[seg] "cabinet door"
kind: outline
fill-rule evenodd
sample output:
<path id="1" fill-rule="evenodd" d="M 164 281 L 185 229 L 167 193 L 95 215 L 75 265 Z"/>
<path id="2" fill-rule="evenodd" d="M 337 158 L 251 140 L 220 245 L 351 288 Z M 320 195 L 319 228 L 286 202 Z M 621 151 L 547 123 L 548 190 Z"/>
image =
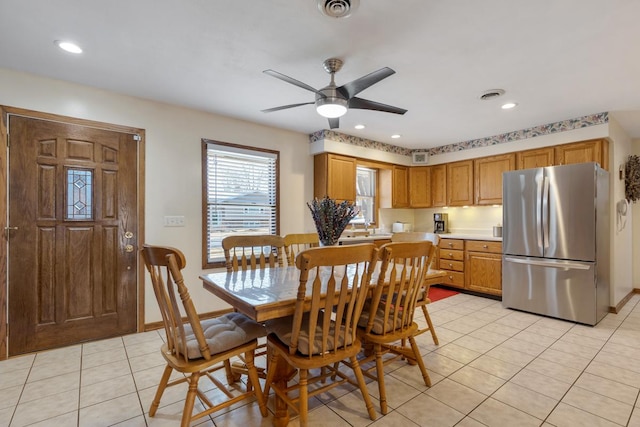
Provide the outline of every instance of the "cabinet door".
<path id="1" fill-rule="evenodd" d="M 605 141 L 598 139 L 597 140 L 593 140 L 561 145 L 555 147 L 555 159 L 557 165 L 563 165 L 588 162 L 598 162 L 603 169 L 608 169 L 608 147 Z"/>
<path id="2" fill-rule="evenodd" d="M 424 167 L 411 167 L 409 170 L 409 190 L 410 206 L 413 208 L 422 208 L 431 207 L 431 167 L 426 166 Z"/>
<path id="3" fill-rule="evenodd" d="M 393 165 L 392 190 L 392 208 L 405 208 L 409 206 L 409 167 Z"/>
<path id="4" fill-rule="evenodd" d="M 341 201 L 346 200 L 355 202 L 356 196 L 356 158 L 325 153 L 324 154 L 316 155 L 314 159 L 314 196 L 320 198 L 326 195 L 330 197 Z"/>
<path id="5" fill-rule="evenodd" d="M 466 287 L 468 290 L 496 295 L 502 295 L 501 285 L 502 281 L 502 256 L 499 254 L 476 252 L 467 252 L 465 267 L 465 273 Z"/>
<path id="6" fill-rule="evenodd" d="M 475 192 L 475 205 L 489 205 L 502 204 L 502 176 L 503 172 L 510 171 L 515 169 L 515 154 L 512 153 L 503 155 L 487 157 L 474 160 Z"/>
<path id="7" fill-rule="evenodd" d="M 474 204 L 473 179 L 473 160 L 456 162 L 447 164 L 447 206 L 466 206 Z"/>
<path id="8" fill-rule="evenodd" d="M 447 206 L 446 188 L 446 163 L 441 165 L 433 166 L 431 168 L 431 207 L 442 207 Z"/>
<path id="9" fill-rule="evenodd" d="M 550 166 L 554 166 L 554 148 L 552 147 L 528 150 L 516 153 L 516 157 L 517 169 L 526 169 Z"/>

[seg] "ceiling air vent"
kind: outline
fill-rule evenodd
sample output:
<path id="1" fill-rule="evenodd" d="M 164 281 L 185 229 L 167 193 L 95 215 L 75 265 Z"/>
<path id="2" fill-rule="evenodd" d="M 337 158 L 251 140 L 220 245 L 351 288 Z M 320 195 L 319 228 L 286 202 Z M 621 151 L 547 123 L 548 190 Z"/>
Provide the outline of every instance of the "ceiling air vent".
<path id="1" fill-rule="evenodd" d="M 481 100 L 490 100 L 501 96 L 504 95 L 505 91 L 501 89 L 493 89 L 491 90 L 485 91 L 480 97 Z"/>
<path id="2" fill-rule="evenodd" d="M 318 6 L 320 12 L 327 16 L 334 18 L 344 18 L 350 16 L 353 11 L 357 8 L 359 4 L 359 0 L 317 0 Z"/>

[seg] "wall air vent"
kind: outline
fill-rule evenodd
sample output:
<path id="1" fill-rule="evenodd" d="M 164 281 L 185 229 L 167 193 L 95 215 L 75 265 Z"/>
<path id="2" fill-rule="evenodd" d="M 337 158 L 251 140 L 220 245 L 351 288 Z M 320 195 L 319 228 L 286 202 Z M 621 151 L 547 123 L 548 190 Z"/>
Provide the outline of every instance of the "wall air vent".
<path id="1" fill-rule="evenodd" d="M 318 8 L 320 12 L 327 16 L 334 18 L 345 18 L 351 15 L 353 11 L 357 8 L 359 4 L 359 0 L 317 0 Z"/>
<path id="2" fill-rule="evenodd" d="M 415 164 L 428 164 L 429 158 L 429 153 L 427 152 L 412 152 L 412 163 Z"/>

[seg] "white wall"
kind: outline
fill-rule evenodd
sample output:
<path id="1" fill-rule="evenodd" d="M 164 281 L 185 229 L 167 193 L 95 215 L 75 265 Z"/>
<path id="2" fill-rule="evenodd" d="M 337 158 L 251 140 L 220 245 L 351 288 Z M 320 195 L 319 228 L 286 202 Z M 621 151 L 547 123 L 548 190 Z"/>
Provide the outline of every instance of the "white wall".
<path id="1" fill-rule="evenodd" d="M 201 268 L 201 138 L 259 147 L 280 151 L 280 234 L 315 231 L 306 204 L 313 196 L 313 158 L 309 155 L 309 136 L 193 110 L 131 97 L 87 87 L 16 72 L 0 68 L 0 104 L 14 107 L 146 129 L 146 183 L 145 206 L 146 236 L 140 238 L 139 243 L 170 245 L 181 249 L 188 259 L 185 273 L 197 310 L 203 312 L 219 309 L 228 306 L 203 289 L 198 276 L 204 272 Z M 145 288 L 145 323 L 161 320 L 148 278 Z M 185 215 L 186 227 L 163 227 L 164 215 Z"/>

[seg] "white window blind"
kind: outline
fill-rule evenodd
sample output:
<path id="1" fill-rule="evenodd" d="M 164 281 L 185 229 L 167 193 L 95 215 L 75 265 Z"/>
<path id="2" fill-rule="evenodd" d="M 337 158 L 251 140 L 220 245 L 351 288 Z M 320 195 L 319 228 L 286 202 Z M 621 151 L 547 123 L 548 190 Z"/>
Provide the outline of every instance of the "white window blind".
<path id="1" fill-rule="evenodd" d="M 206 207 L 205 212 L 206 234 L 205 238 L 207 258 L 205 264 L 212 264 L 224 261 L 224 255 L 221 245 L 222 238 L 234 234 L 277 234 L 277 178 L 278 152 L 255 150 L 206 141 L 205 180 Z"/>

